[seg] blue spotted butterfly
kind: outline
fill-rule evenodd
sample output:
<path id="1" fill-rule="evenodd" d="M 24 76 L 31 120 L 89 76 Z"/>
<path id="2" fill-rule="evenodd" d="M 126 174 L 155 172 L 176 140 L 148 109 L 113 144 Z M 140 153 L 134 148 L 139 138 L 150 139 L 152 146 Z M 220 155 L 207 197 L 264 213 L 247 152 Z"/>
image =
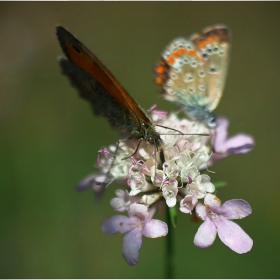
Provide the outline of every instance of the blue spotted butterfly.
<path id="1" fill-rule="evenodd" d="M 156 83 L 162 86 L 163 90 L 162 94 L 164 99 L 181 104 L 183 110 L 190 119 L 196 121 L 203 123 L 210 128 L 216 127 L 216 120 L 215 116 L 212 112 L 217 106 L 220 100 L 225 83 L 227 73 L 229 57 L 230 37 L 228 28 L 224 26 L 214 26 L 204 30 L 202 35 L 194 34 L 189 39 L 181 38 L 175 39 L 165 50 L 162 55 L 162 60 L 155 66 L 156 79 Z"/>

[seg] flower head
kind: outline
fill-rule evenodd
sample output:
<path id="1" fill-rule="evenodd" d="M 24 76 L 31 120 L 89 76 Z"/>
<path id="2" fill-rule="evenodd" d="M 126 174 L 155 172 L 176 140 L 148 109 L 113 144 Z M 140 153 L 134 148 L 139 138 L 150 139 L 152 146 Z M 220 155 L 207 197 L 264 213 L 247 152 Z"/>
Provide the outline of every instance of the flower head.
<path id="1" fill-rule="evenodd" d="M 111 145 L 108 149 L 102 148 L 98 153 L 97 166 L 100 170 L 83 180 L 78 186 L 78 190 L 82 190 L 89 186 L 100 196 L 108 185 L 114 182 L 125 187 L 125 190 L 117 189 L 116 196 L 110 203 L 114 210 L 118 212 L 128 211 L 128 216 L 118 215 L 112 216 L 103 220 L 102 228 L 103 232 L 113 234 L 118 232 L 127 233 L 124 238 L 122 253 L 128 264 L 133 265 L 138 264 L 138 256 L 142 241 L 142 235 L 153 238 L 167 235 L 167 226 L 163 221 L 151 219 L 156 207 L 165 203 L 167 207 L 174 209 L 178 201 L 180 212 L 191 215 L 194 211 L 204 221 L 198 230 L 194 240 L 195 245 L 203 248 L 209 246 L 213 243 L 217 233 L 222 241 L 233 250 L 238 253 L 244 253 L 250 250 L 253 243 L 251 238 L 236 224 L 230 221 L 231 219 L 242 218 L 252 213 L 250 206 L 246 201 L 239 199 L 226 201 L 221 207 L 219 200 L 210 193 L 215 193 L 215 186 L 211 181 L 209 174 L 205 174 L 205 169 L 210 165 L 228 155 L 235 153 L 244 153 L 253 148 L 253 138 L 247 135 L 238 135 L 227 139 L 227 133 L 228 121 L 224 118 L 219 118 L 217 127 L 211 129 L 200 123 L 179 118 L 174 114 L 167 115 L 166 112 L 155 110 L 155 105 L 150 108 L 151 117 L 155 123 L 155 127 L 164 142 L 157 151 L 154 146 L 147 142 L 143 141 L 139 144 L 135 139 L 120 142 L 116 145 Z M 205 206 L 198 201 L 204 199 Z M 209 134 L 209 136 L 203 136 L 199 134 Z M 153 209 L 149 213 L 149 208 Z"/>

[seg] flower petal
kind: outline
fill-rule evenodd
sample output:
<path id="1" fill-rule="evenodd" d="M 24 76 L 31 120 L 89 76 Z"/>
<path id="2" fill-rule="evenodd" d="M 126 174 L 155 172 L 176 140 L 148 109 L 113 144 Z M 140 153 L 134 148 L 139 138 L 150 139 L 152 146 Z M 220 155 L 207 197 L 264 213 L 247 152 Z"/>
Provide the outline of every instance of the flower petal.
<path id="1" fill-rule="evenodd" d="M 254 146 L 254 138 L 249 135 L 245 134 L 239 134 L 235 136 L 231 137 L 227 139 L 227 128 L 229 124 L 228 120 L 224 117 L 220 117 L 217 121 L 216 135 L 214 141 L 213 145 L 216 152 L 214 156 L 213 160 L 221 158 L 226 156 L 230 154 L 241 154 L 249 152 Z"/>
<path id="2" fill-rule="evenodd" d="M 194 238 L 194 244 L 199 247 L 201 248 L 205 248 L 211 246 L 213 243 L 215 239 L 217 230 L 213 222 L 208 218 L 206 218 L 205 222 L 202 223 L 197 232 Z"/>
<path id="3" fill-rule="evenodd" d="M 254 138 L 249 135 L 245 134 L 239 134 L 237 135 L 232 137 L 228 139 L 229 140 L 225 143 L 224 147 L 226 150 L 227 154 L 241 154 L 246 153 L 253 149 L 255 143 L 254 142 Z"/>
<path id="4" fill-rule="evenodd" d="M 164 157 L 166 161 L 171 160 L 179 155 L 179 150 L 177 146 L 169 146 L 171 147 L 167 147 L 163 150 L 164 152 Z"/>
<path id="5" fill-rule="evenodd" d="M 103 221 L 101 227 L 103 232 L 110 234 L 120 233 L 124 233 L 131 230 L 132 229 L 131 218 L 121 215 L 116 215 L 105 218 Z"/>
<path id="6" fill-rule="evenodd" d="M 138 228 L 135 229 L 125 235 L 123 242 L 122 254 L 126 261 L 129 265 L 136 265 L 138 262 L 139 249 L 140 249 L 142 242 L 142 235 L 140 230 Z"/>
<path id="7" fill-rule="evenodd" d="M 199 180 L 200 178 L 200 184 L 199 182 L 200 187 L 204 189 L 206 192 L 210 192 L 211 193 L 215 191 L 215 186 L 209 181 L 211 180 L 209 176 L 204 174 L 201 174 Z"/>
<path id="8" fill-rule="evenodd" d="M 124 200 L 124 199 L 116 197 L 112 199 L 111 198 L 110 204 L 112 208 L 116 211 L 121 212 L 127 211 L 129 209 L 127 209 L 129 205 L 126 204 Z"/>
<path id="9" fill-rule="evenodd" d="M 172 207 L 176 205 L 176 198 L 178 191 L 178 187 L 177 189 L 178 182 L 177 181 L 167 184 L 165 184 L 162 188 L 162 193 L 164 197 L 166 200 L 167 205 L 170 207 Z"/>
<path id="10" fill-rule="evenodd" d="M 166 174 L 168 178 L 172 180 L 177 178 L 175 177 L 177 177 L 179 173 L 178 172 L 178 167 L 175 161 L 176 160 L 170 160 L 163 163 L 163 170 L 164 174 Z"/>
<path id="11" fill-rule="evenodd" d="M 143 221 L 144 221 L 148 218 L 149 214 L 148 208 L 145 205 L 134 203 L 135 204 L 131 204 L 130 207 L 128 214 L 129 214 L 129 217 L 135 217 L 140 220 Z"/>
<path id="12" fill-rule="evenodd" d="M 247 233 L 245 233 L 241 227 L 235 223 L 224 218 L 220 217 L 220 219 L 214 221 L 217 228 L 219 237 L 224 244 L 237 253 L 241 254 L 250 251 L 253 245 L 253 241 Z"/>
<path id="13" fill-rule="evenodd" d="M 177 164 L 179 168 L 186 168 L 190 167 L 191 164 L 192 166 L 192 160 L 190 155 L 186 153 L 182 153 L 181 152 L 180 157 L 177 161 Z"/>
<path id="14" fill-rule="evenodd" d="M 160 199 L 162 196 L 161 192 L 154 192 L 152 193 L 144 194 L 140 200 L 139 202 L 149 207 L 150 206 Z M 150 212 L 149 216 L 150 218 L 151 214 Z M 149 211 L 151 212 L 151 210 Z"/>
<path id="15" fill-rule="evenodd" d="M 253 212 L 252 211 L 251 207 L 247 201 L 240 199 L 234 199 L 226 201 L 221 207 L 220 206 L 219 212 L 223 213 L 223 217 L 227 218 L 228 219 L 241 219 L 251 214 Z"/>
<path id="16" fill-rule="evenodd" d="M 213 210 L 215 209 L 215 211 L 220 208 L 221 202 L 215 195 L 211 194 L 207 194 L 204 200 L 204 204 L 207 205 Z"/>
<path id="17" fill-rule="evenodd" d="M 167 197 L 166 199 L 166 203 L 168 206 L 169 207 L 174 207 L 175 206 L 177 201 L 175 197 L 171 198 Z"/>
<path id="18" fill-rule="evenodd" d="M 153 220 L 147 220 L 144 226 L 144 228 L 142 232 L 143 235 L 150 238 L 156 238 L 166 236 L 168 232 L 168 228 L 166 223 L 162 221 L 155 219 L 151 219 Z"/>
<path id="19" fill-rule="evenodd" d="M 221 117 L 217 118 L 217 124 L 215 136 L 214 141 L 214 145 L 215 151 L 220 151 L 218 150 L 223 149 L 224 143 L 226 142 L 227 136 L 227 130 L 229 123 L 228 119 L 227 119 L 224 117 Z"/>
<path id="20" fill-rule="evenodd" d="M 199 185 L 194 182 L 191 182 L 193 183 L 187 185 L 187 189 L 186 187 L 187 192 L 186 194 L 194 195 L 195 196 L 199 199 L 204 198 L 206 194 L 205 190 L 199 187 Z"/>
<path id="21" fill-rule="evenodd" d="M 187 167 L 182 168 L 180 174 L 182 182 L 190 182 L 189 177 L 193 180 L 199 173 L 198 169 L 196 168 L 198 167 L 193 166 L 191 167 L 185 168 Z"/>
<path id="22" fill-rule="evenodd" d="M 200 203 L 199 202 L 196 206 L 195 211 L 196 209 L 196 215 L 203 220 L 206 220 L 206 214 L 207 214 L 206 210 L 206 206 Z"/>
<path id="23" fill-rule="evenodd" d="M 114 165 L 110 170 L 110 172 L 114 178 L 121 178 L 127 175 L 129 166 L 128 165 L 125 161 L 124 163 Z"/>
<path id="24" fill-rule="evenodd" d="M 102 173 L 93 173 L 85 178 L 81 181 L 80 181 L 76 187 L 76 190 L 79 191 L 84 191 L 86 188 L 91 187 L 93 189 L 97 199 L 100 199 L 104 192 L 106 188 L 109 184 L 111 184 L 114 179 L 107 175 Z"/>
<path id="25" fill-rule="evenodd" d="M 188 213 L 192 214 L 192 211 L 194 207 L 195 207 L 198 202 L 198 200 L 196 196 L 190 195 L 186 195 L 180 202 L 180 211 L 184 213 Z"/>
<path id="26" fill-rule="evenodd" d="M 200 166 L 208 161 L 210 157 L 206 151 L 203 150 L 195 154 L 193 158 L 192 157 L 193 164 L 199 168 Z"/>
<path id="27" fill-rule="evenodd" d="M 95 184 L 96 180 L 96 178 L 98 175 L 98 173 L 94 173 L 89 175 L 88 176 L 81 181 L 80 181 L 76 187 L 77 192 L 78 191 L 82 191 L 91 186 Z"/>

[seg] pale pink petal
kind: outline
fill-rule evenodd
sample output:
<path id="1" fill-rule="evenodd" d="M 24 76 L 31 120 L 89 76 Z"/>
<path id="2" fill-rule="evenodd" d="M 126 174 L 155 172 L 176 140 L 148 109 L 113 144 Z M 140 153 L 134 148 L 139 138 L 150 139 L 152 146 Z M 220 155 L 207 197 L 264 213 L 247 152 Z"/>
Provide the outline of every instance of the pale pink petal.
<path id="1" fill-rule="evenodd" d="M 196 210 L 196 215 L 203 220 L 207 219 L 206 218 L 206 213 L 207 215 L 206 210 L 206 209 L 205 205 L 204 205 L 200 203 L 198 203 L 195 210 Z"/>
<path id="2" fill-rule="evenodd" d="M 81 181 L 80 181 L 76 187 L 76 190 L 79 191 L 83 191 L 87 188 L 91 187 L 94 191 L 96 198 L 99 199 L 101 198 L 106 188 L 114 179 L 109 177 L 102 173 L 93 173 L 85 178 Z"/>
<path id="3" fill-rule="evenodd" d="M 109 234 L 114 234 L 119 232 L 120 233 L 124 233 L 131 230 L 131 218 L 121 215 L 114 215 L 116 216 L 111 216 L 104 219 L 103 220 L 102 225 L 101 227 L 103 232 L 105 232 Z"/>
<path id="4" fill-rule="evenodd" d="M 180 211 L 184 213 L 188 213 L 192 214 L 192 211 L 194 207 L 195 207 L 198 202 L 198 200 L 196 196 L 190 195 L 186 195 L 180 202 Z"/>
<path id="5" fill-rule="evenodd" d="M 138 262 L 139 249 L 140 249 L 142 242 L 142 237 L 141 230 L 138 228 L 135 229 L 125 235 L 123 242 L 122 254 L 126 261 L 129 265 L 136 265 Z"/>
<path id="6" fill-rule="evenodd" d="M 144 226 L 143 232 L 141 233 L 147 237 L 152 238 L 156 238 L 164 236 L 166 236 L 168 232 L 168 228 L 166 223 L 156 219 L 152 219 L 154 220 L 147 220 Z"/>
<path id="7" fill-rule="evenodd" d="M 251 214 L 252 212 L 251 205 L 250 207 L 249 203 L 244 200 L 240 199 L 234 199 L 226 201 L 221 207 L 220 206 L 219 212 L 222 213 L 222 216 L 228 219 L 241 219 Z"/>
<path id="8" fill-rule="evenodd" d="M 214 146 L 215 150 L 219 152 L 220 150 L 223 151 L 224 147 L 224 143 L 226 142 L 227 136 L 227 128 L 229 124 L 229 122 L 226 118 L 222 117 L 218 117 L 220 118 L 217 118 L 217 124 L 214 141 Z"/>
<path id="9" fill-rule="evenodd" d="M 130 205 L 130 208 L 128 213 L 130 217 L 136 217 L 141 220 L 143 221 L 147 219 L 149 215 L 148 208 L 144 205 L 135 203 Z"/>
<path id="10" fill-rule="evenodd" d="M 228 139 L 226 143 L 224 145 L 224 149 L 226 150 L 227 154 L 241 154 L 246 153 L 253 149 L 254 145 L 255 145 L 254 140 L 254 138 L 249 135 L 245 134 L 239 134 L 237 135 L 232 137 Z"/>
<path id="11" fill-rule="evenodd" d="M 213 222 L 208 218 L 206 218 L 205 222 L 202 223 L 197 232 L 194 238 L 194 244 L 199 247 L 201 248 L 205 248 L 211 246 L 213 243 L 215 239 L 217 230 Z"/>
<path id="12" fill-rule="evenodd" d="M 77 192 L 78 191 L 82 191 L 89 187 L 90 187 L 96 183 L 96 177 L 99 175 L 96 173 L 92 173 L 94 174 L 91 174 L 86 177 L 81 181 L 80 181 L 76 187 Z"/>
<path id="13" fill-rule="evenodd" d="M 241 227 L 235 223 L 224 218 L 220 217 L 220 219 L 214 220 L 216 226 L 218 231 L 218 235 L 222 242 L 231 249 L 237 253 L 241 254 L 250 251 L 253 245 L 253 241 L 249 236 L 247 233 L 245 233 Z"/>
<path id="14" fill-rule="evenodd" d="M 240 154 L 249 152 L 254 146 L 254 138 L 249 135 L 245 134 L 239 134 L 235 136 L 231 137 L 227 139 L 227 128 L 229 124 L 228 120 L 222 117 L 217 119 L 217 125 L 215 137 L 213 145 L 215 150 L 216 154 L 212 160 L 218 159 L 226 156 L 230 154 Z"/>
<path id="15" fill-rule="evenodd" d="M 210 206 L 211 209 L 219 209 L 221 204 L 221 202 L 215 195 L 211 194 L 207 194 L 204 200 L 204 204 Z"/>

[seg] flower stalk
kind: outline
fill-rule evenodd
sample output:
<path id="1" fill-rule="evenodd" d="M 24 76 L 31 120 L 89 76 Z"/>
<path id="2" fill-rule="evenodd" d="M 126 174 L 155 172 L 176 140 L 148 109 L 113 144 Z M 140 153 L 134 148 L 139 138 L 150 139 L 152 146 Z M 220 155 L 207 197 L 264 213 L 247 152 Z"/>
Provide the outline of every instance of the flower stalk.
<path id="1" fill-rule="evenodd" d="M 176 219 L 176 211 L 175 207 L 171 208 L 170 208 L 166 206 L 166 211 L 168 230 L 168 234 L 166 237 L 166 255 L 165 262 L 166 260 L 165 267 L 165 278 L 168 279 L 172 279 L 176 278 L 175 275 L 175 243 L 174 239 L 175 233 L 174 231 L 176 227 L 175 221 Z"/>

